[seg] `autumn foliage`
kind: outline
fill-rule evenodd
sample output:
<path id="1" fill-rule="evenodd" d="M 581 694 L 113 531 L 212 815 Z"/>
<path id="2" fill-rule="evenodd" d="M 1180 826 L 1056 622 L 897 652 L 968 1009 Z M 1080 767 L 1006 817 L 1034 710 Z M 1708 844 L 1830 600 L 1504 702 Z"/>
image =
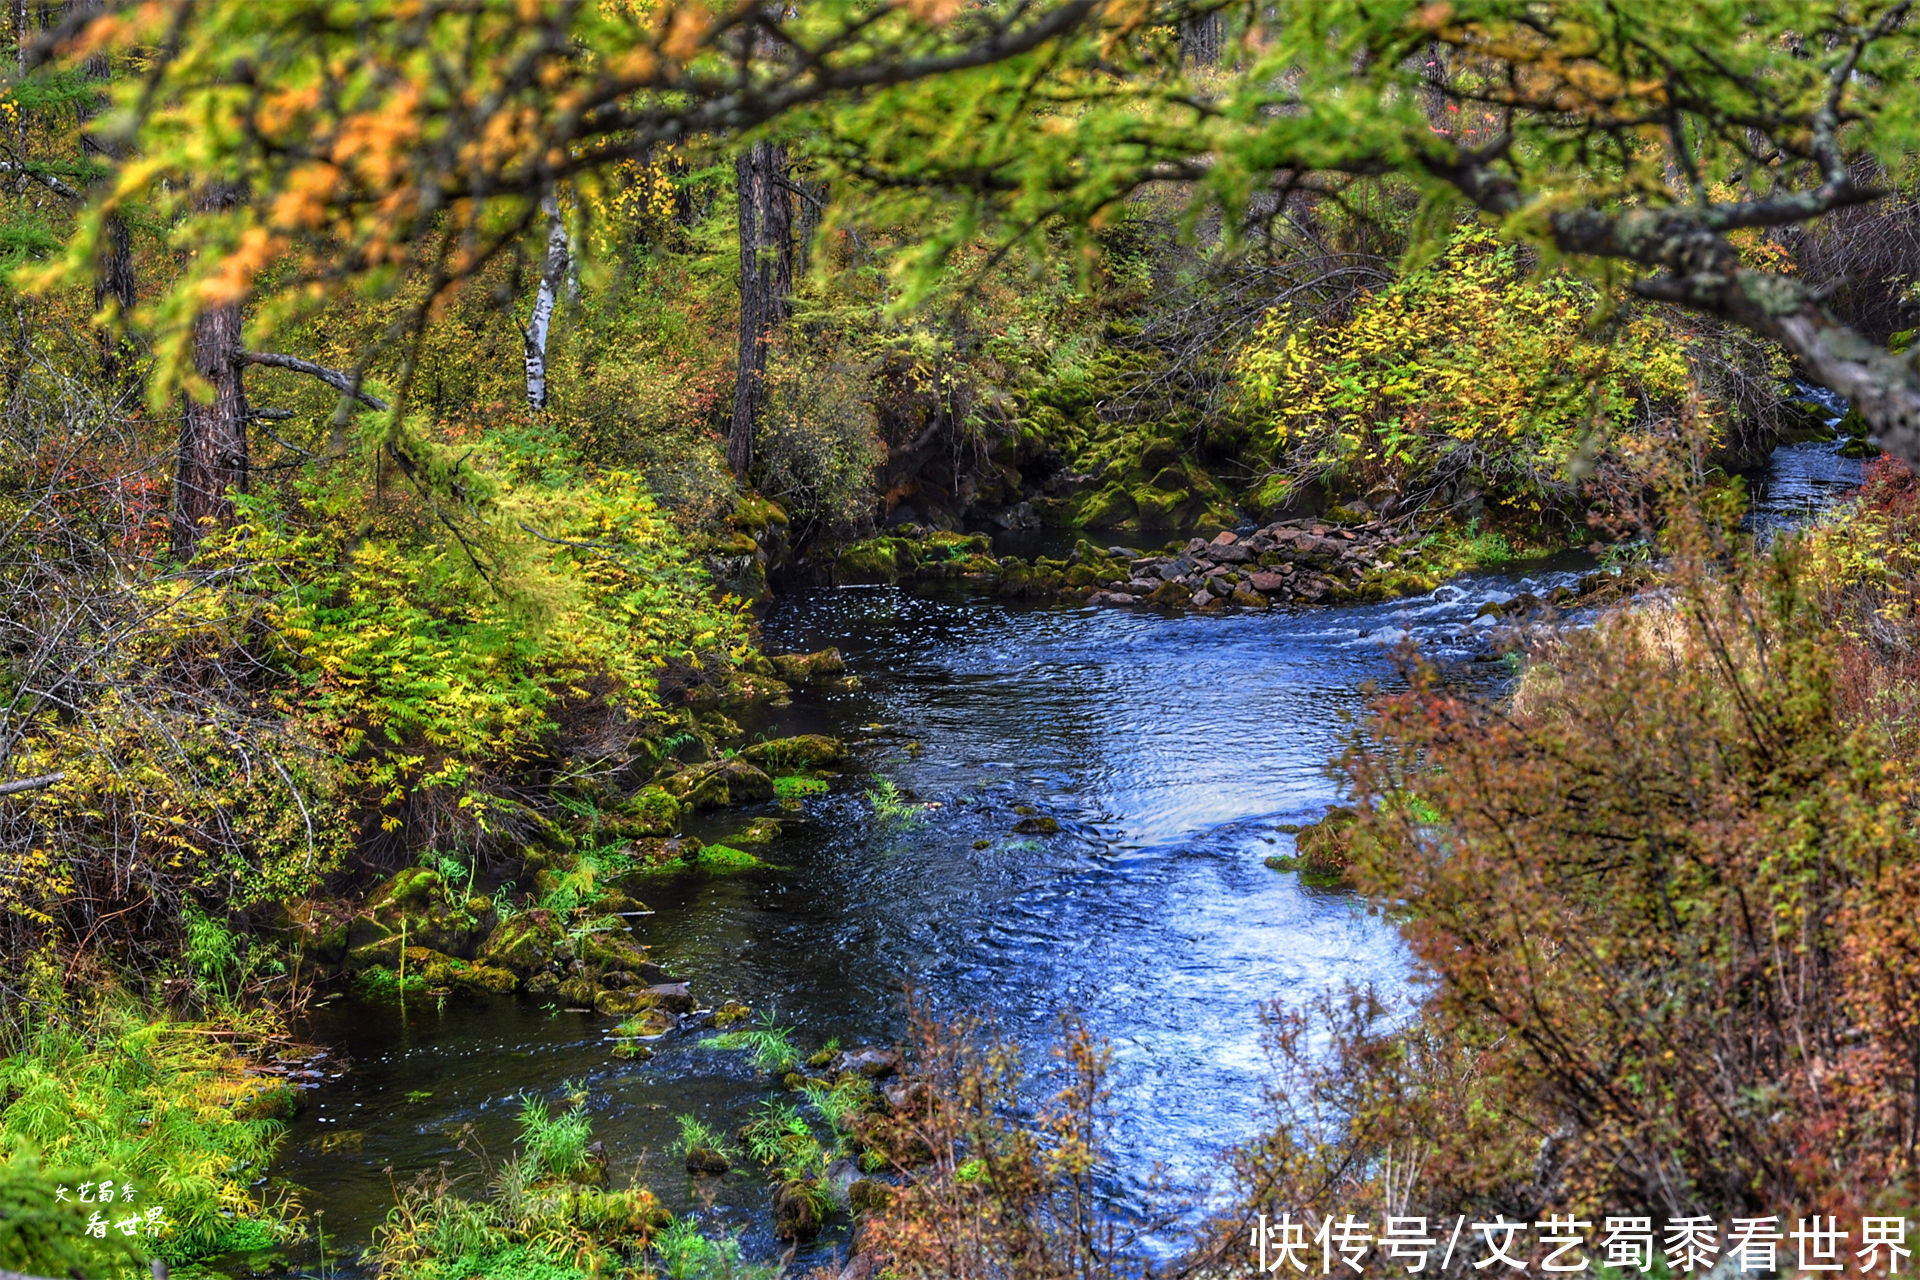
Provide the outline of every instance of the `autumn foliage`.
<path id="1" fill-rule="evenodd" d="M 1363 1205 L 1403 1214 L 1651 1211 L 1663 1217 L 1779 1212 L 1888 1213 L 1913 1203 L 1920 1083 L 1920 868 L 1914 856 L 1912 756 L 1891 749 L 1908 728 L 1884 715 L 1885 691 L 1910 688 L 1913 478 L 1883 470 L 1848 521 L 1757 551 L 1699 506 L 1669 536 L 1676 571 L 1665 594 L 1537 642 L 1518 690 L 1499 702 L 1472 696 L 1419 668 L 1407 692 L 1388 697 L 1343 765 L 1377 839 L 1361 843 L 1351 875 L 1369 899 L 1401 920 L 1421 977 L 1405 1009 L 1369 992 L 1277 1018 L 1275 1042 L 1289 1078 L 1275 1096 L 1283 1119 L 1271 1137 L 1240 1152 L 1241 1172 L 1252 1201 L 1311 1212 Z M 1318 1057 L 1315 1032 L 1331 1027 L 1335 1056 Z M 1862 536 L 1884 549 L 1877 560 L 1856 555 Z"/>

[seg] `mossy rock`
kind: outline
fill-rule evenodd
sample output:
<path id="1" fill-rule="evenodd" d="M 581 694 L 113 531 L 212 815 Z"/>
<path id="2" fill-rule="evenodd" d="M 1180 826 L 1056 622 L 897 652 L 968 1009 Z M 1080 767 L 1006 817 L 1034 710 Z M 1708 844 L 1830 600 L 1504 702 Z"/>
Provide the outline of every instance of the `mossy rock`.
<path id="1" fill-rule="evenodd" d="M 1174 440 L 1163 437 L 1142 437 L 1139 442 L 1136 457 L 1139 470 L 1149 473 L 1177 466 L 1181 461 L 1179 444 Z"/>
<path id="2" fill-rule="evenodd" d="M 732 516 L 732 522 L 735 528 L 755 537 L 773 526 L 787 526 L 790 522 L 788 515 L 780 505 L 756 492 L 746 492 L 737 496 Z"/>
<path id="3" fill-rule="evenodd" d="M 418 946 L 467 959 L 476 955 L 480 942 L 496 924 L 491 903 L 480 899 L 477 909 L 464 893 L 464 886 L 452 885 L 434 869 L 405 868 L 373 891 L 367 909 L 346 924 L 342 941 L 346 967 L 352 972 L 376 964 L 395 965 L 401 945 Z"/>
<path id="4" fill-rule="evenodd" d="M 508 970 L 525 978 L 551 970 L 573 960 L 573 945 L 564 928 L 551 912 L 536 909 L 516 915 L 501 923 L 481 946 L 477 958 L 479 962 Z"/>
<path id="5" fill-rule="evenodd" d="M 730 1170 L 731 1164 L 724 1154 L 713 1148 L 701 1146 L 687 1148 L 684 1159 L 684 1165 L 687 1173 L 703 1176 L 722 1176 Z"/>
<path id="6" fill-rule="evenodd" d="M 972 556 L 990 554 L 992 549 L 991 538 L 983 533 L 964 533 L 953 531 L 935 531 L 927 535 L 922 541 L 920 560 L 923 569 L 931 564 L 958 562 Z"/>
<path id="7" fill-rule="evenodd" d="M 626 1017 L 619 1029 L 621 1034 L 638 1039 L 650 1039 L 662 1036 L 673 1030 L 677 1024 L 677 1019 L 648 999 L 645 992 L 632 993 L 641 1002 L 633 1013 Z"/>
<path id="8" fill-rule="evenodd" d="M 600 993 L 598 985 L 589 978 L 576 976 L 563 979 L 557 987 L 557 995 L 564 1004 L 571 1007 L 593 1008 L 595 1000 Z"/>
<path id="9" fill-rule="evenodd" d="M 840 739 L 824 735 L 809 734 L 755 743 L 739 751 L 739 758 L 771 771 L 787 772 L 833 764 L 843 759 L 846 754 L 845 744 Z"/>
<path id="10" fill-rule="evenodd" d="M 778 677 L 791 684 L 804 685 L 827 677 L 845 675 L 846 664 L 838 648 L 830 648 L 812 653 L 771 655 L 768 659 Z"/>
<path id="11" fill-rule="evenodd" d="M 1059 821 L 1049 816 L 1024 817 L 1014 825 L 1013 830 L 1016 834 L 1032 835 L 1036 834 L 1045 835 L 1057 834 L 1060 830 Z"/>
<path id="12" fill-rule="evenodd" d="M 1079 503 L 1075 515 L 1076 522 L 1086 527 L 1098 529 L 1116 528 L 1126 524 L 1135 517 L 1136 507 L 1133 497 L 1117 483 L 1109 485 L 1084 497 Z"/>
<path id="13" fill-rule="evenodd" d="M 715 808 L 773 798 L 774 790 L 772 780 L 767 774 L 747 761 L 736 757 L 692 766 L 662 780 L 662 788 L 693 810 Z"/>
<path id="14" fill-rule="evenodd" d="M 1262 478 L 1246 493 L 1244 504 L 1259 519 L 1271 519 L 1293 510 L 1299 496 L 1299 491 L 1293 477 L 1275 473 Z"/>
<path id="15" fill-rule="evenodd" d="M 680 819 L 686 808 L 679 798 L 662 787 L 643 787 L 621 802 L 616 814 L 620 820 L 620 839 L 639 839 L 656 835 L 671 835 L 680 829 Z"/>
<path id="16" fill-rule="evenodd" d="M 813 1183 L 797 1181 L 783 1183 L 775 1188 L 773 1198 L 774 1233 L 777 1238 L 798 1241 L 810 1240 L 818 1236 L 824 1224 L 819 1193 Z"/>
<path id="17" fill-rule="evenodd" d="M 780 706 L 791 700 L 792 686 L 782 679 L 754 674 L 750 672 L 735 671 L 729 677 L 719 705 L 736 708 L 760 705 Z M 721 739 L 735 737 L 739 734 L 738 724 L 722 717 L 710 718 L 708 727 L 711 736 Z"/>
<path id="18" fill-rule="evenodd" d="M 1139 523 L 1146 528 L 1171 528 L 1175 511 L 1188 501 L 1190 494 L 1184 489 L 1165 492 L 1149 486 L 1140 486 L 1131 491 Z"/>
<path id="19" fill-rule="evenodd" d="M 510 994 L 520 985 L 516 975 L 505 969 L 482 963 L 466 961 L 421 947 L 409 947 L 406 952 L 408 973 L 420 973 L 430 987 L 445 987 L 471 994 Z"/>
<path id="20" fill-rule="evenodd" d="M 752 1015 L 751 1007 L 739 1001 L 728 1000 L 717 1008 L 712 1017 L 712 1024 L 716 1029 L 723 1030 L 748 1022 Z"/>
<path id="21" fill-rule="evenodd" d="M 655 1008 L 656 1002 L 643 990 L 620 990 L 602 987 L 595 990 L 591 1003 L 595 1010 L 605 1015 L 623 1018 Z"/>
<path id="22" fill-rule="evenodd" d="M 743 829 L 725 837 L 720 843 L 737 848 L 764 845 L 776 840 L 782 833 L 781 822 L 777 818 L 765 817 L 754 820 Z"/>
<path id="23" fill-rule="evenodd" d="M 649 949 L 633 940 L 625 924 L 616 917 L 605 917 L 612 927 L 595 929 L 591 927 L 581 935 L 575 945 L 579 959 L 602 972 L 617 970 L 636 970 L 649 963 Z"/>
<path id="24" fill-rule="evenodd" d="M 379 887 L 368 898 L 368 908 L 374 910 L 396 907 L 418 911 L 427 909 L 449 898 L 446 881 L 436 870 L 418 867 L 410 867 L 401 870 Z"/>
<path id="25" fill-rule="evenodd" d="M 1210 501 L 1191 523 L 1191 527 L 1205 536 L 1236 528 L 1242 523 L 1241 514 L 1235 507 L 1216 501 Z"/>
<path id="26" fill-rule="evenodd" d="M 743 850 L 723 844 L 713 844 L 703 847 L 695 861 L 695 865 L 708 872 L 724 873 L 764 868 L 766 863 L 756 856 Z"/>
<path id="27" fill-rule="evenodd" d="M 844 549 L 835 560 L 834 573 L 836 580 L 845 583 L 895 583 L 918 567 L 910 544 L 906 539 L 884 535 L 856 542 Z"/>

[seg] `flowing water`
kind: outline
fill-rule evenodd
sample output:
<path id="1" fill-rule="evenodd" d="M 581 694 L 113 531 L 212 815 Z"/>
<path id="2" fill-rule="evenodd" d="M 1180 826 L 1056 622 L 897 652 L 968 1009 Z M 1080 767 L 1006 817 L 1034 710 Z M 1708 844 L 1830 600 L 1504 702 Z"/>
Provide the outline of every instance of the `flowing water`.
<path id="1" fill-rule="evenodd" d="M 1491 684 L 1507 670 L 1489 657 L 1482 603 L 1571 583 L 1592 561 L 1571 557 L 1520 572 L 1471 575 L 1418 598 L 1360 606 L 1205 617 L 921 596 L 883 587 L 815 592 L 779 600 L 763 625 L 770 651 L 839 648 L 863 684 L 856 692 L 800 697 L 762 729 L 838 733 L 857 744 L 857 774 L 789 819 L 764 871 L 660 882 L 639 934 L 706 1005 L 737 998 L 795 1025 L 802 1045 L 893 1043 L 902 1031 L 905 980 L 939 1011 L 988 1010 L 1015 1039 L 1044 1045 L 1069 1007 L 1112 1044 L 1118 1124 L 1112 1191 L 1119 1206 L 1153 1210 L 1146 1181 L 1157 1164 L 1171 1193 L 1197 1190 L 1215 1151 L 1256 1127 L 1264 1080 L 1260 1010 L 1271 999 L 1297 1003 L 1349 982 L 1401 983 L 1406 963 L 1395 934 L 1345 893 L 1308 887 L 1262 862 L 1292 845 L 1282 826 L 1314 820 L 1338 795 L 1326 769 L 1372 685 L 1397 683 L 1392 646 L 1410 638 L 1461 682 Z M 352 1069 L 308 1094 L 274 1175 L 300 1187 L 330 1242 L 352 1254 L 393 1202 L 392 1186 L 444 1161 L 468 1169 L 463 1131 L 497 1157 L 509 1150 L 519 1096 L 581 1081 L 616 1177 L 635 1167 L 676 1212 L 696 1207 L 710 1225 L 741 1231 L 749 1254 L 773 1255 L 765 1187 L 751 1172 L 730 1173 L 711 1202 L 697 1205 L 667 1148 L 680 1112 L 732 1129 L 767 1092 L 742 1055 L 699 1047 L 697 1031 L 660 1041 L 650 1062 L 616 1060 L 606 1037 L 612 1020 L 503 999 L 396 1008 L 339 1001 L 317 1012 L 309 1037 L 345 1050 Z M 1756 507 L 1781 514 L 1857 472 L 1832 469 L 1827 445 L 1779 452 Z M 858 773 L 883 775 L 926 808 L 914 824 L 877 822 Z M 715 840 L 775 804 L 713 817 L 694 833 Z M 1023 809 L 1058 819 L 1056 835 L 1013 834 Z"/>

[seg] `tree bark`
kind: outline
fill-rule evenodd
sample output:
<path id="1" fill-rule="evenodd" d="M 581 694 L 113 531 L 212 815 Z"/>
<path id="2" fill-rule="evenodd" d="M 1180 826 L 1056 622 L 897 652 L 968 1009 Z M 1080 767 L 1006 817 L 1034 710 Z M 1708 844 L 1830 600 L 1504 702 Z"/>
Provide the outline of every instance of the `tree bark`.
<path id="1" fill-rule="evenodd" d="M 528 404 L 536 411 L 545 410 L 548 398 L 547 348 L 552 315 L 561 290 L 566 285 L 571 257 L 567 232 L 555 196 L 549 195 L 541 203 L 548 220 L 548 236 L 541 278 L 532 315 L 524 331 L 526 382 Z"/>
<path id="2" fill-rule="evenodd" d="M 787 156 L 784 146 L 764 141 L 752 144 L 736 158 L 741 276 L 741 306 L 736 386 L 727 453 L 728 465 L 737 477 L 745 477 L 753 459 L 755 429 L 765 392 L 764 381 L 769 345 L 775 331 L 790 315 L 794 260 Z"/>
<path id="3" fill-rule="evenodd" d="M 184 395 L 174 491 L 172 539 L 174 554 L 184 560 L 192 555 L 208 521 L 216 525 L 230 522 L 234 513 L 230 492 L 246 492 L 248 476 L 247 406 L 243 378 L 242 307 L 237 301 L 208 307 L 194 318 L 192 333 L 192 355 L 196 372 L 208 385 L 211 397 L 203 401 L 190 392 Z M 232 186 L 210 182 L 196 198 L 196 209 L 205 212 L 229 208 L 238 200 Z"/>

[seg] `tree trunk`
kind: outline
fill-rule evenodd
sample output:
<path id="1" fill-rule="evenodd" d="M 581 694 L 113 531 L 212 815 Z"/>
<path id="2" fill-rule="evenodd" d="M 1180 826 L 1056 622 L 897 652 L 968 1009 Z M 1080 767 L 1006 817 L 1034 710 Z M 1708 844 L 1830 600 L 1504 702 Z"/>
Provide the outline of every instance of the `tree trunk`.
<path id="1" fill-rule="evenodd" d="M 765 141 L 754 143 L 736 158 L 741 276 L 741 316 L 736 386 L 727 453 L 728 465 L 737 477 L 744 477 L 752 463 L 756 422 L 763 399 L 768 347 L 774 332 L 790 313 L 794 262 L 787 155 L 784 146 Z"/>
<path id="2" fill-rule="evenodd" d="M 211 390 L 206 402 L 189 392 L 184 398 L 175 481 L 172 542 L 175 555 L 184 560 L 192 555 L 207 521 L 220 525 L 231 521 L 234 511 L 229 491 L 246 492 L 248 475 L 247 410 L 243 379 L 242 307 L 238 301 L 208 307 L 193 320 L 192 350 L 195 369 Z M 212 182 L 196 198 L 196 209 L 209 212 L 231 207 L 238 198 L 233 186 Z"/>
<path id="3" fill-rule="evenodd" d="M 548 400 L 547 377 L 547 347 L 552 315 L 559 295 L 568 278 L 570 258 L 568 235 L 555 197 L 550 195 L 541 203 L 548 219 L 548 237 L 541 279 L 532 316 L 524 332 L 527 398 L 530 407 L 537 411 L 545 410 Z"/>
<path id="4" fill-rule="evenodd" d="M 796 178 L 794 184 L 797 191 L 799 220 L 795 238 L 795 277 L 804 277 L 810 268 L 813 244 L 818 235 L 824 216 L 828 194 L 827 184 L 823 181 Z"/>
<path id="5" fill-rule="evenodd" d="M 1199 66 L 1214 66 L 1220 63 L 1222 49 L 1222 22 L 1220 13 L 1215 11 L 1183 20 L 1180 25 L 1180 45 L 1183 62 Z"/>
<path id="6" fill-rule="evenodd" d="M 109 213 L 103 223 L 104 243 L 100 250 L 94 292 L 95 310 L 106 319 L 99 334 L 103 375 L 110 384 L 121 382 L 132 353 L 123 328 L 136 303 L 136 287 L 129 226 L 119 212 Z M 83 160 L 106 167 L 119 157 L 84 127 L 106 106 L 105 89 L 81 105 L 81 147 Z M 111 62 L 105 54 L 88 59 L 85 70 L 89 78 L 105 86 L 111 79 Z M 99 0 L 86 0 L 90 12 L 99 7 Z M 92 183 L 96 189 L 107 184 L 105 177 Z"/>

